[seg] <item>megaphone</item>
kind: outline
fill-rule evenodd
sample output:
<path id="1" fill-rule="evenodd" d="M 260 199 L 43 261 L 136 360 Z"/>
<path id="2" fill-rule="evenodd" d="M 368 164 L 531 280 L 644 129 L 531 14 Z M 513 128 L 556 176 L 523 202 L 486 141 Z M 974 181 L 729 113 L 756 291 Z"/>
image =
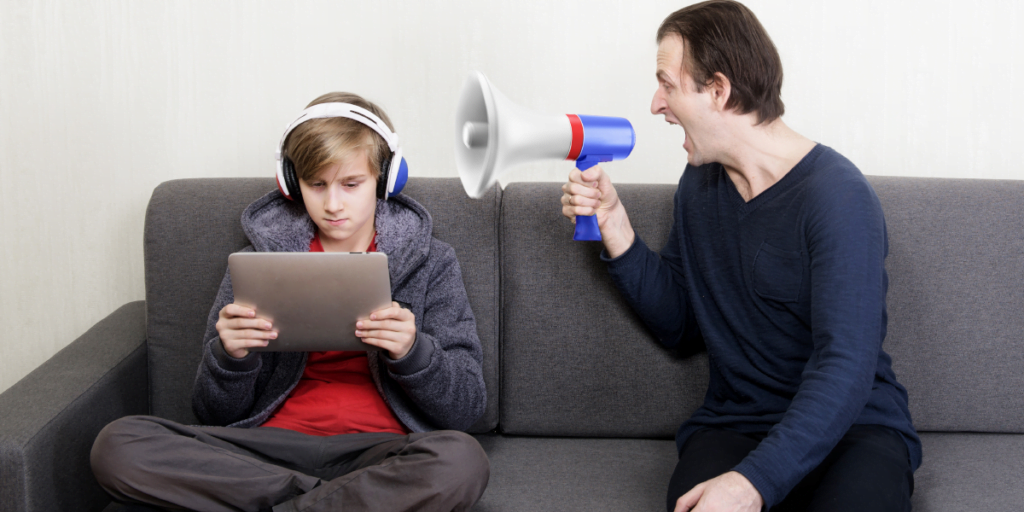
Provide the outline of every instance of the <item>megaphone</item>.
<path id="1" fill-rule="evenodd" d="M 497 181 L 499 174 L 510 167 L 527 162 L 546 159 L 575 160 L 577 169 L 585 170 L 600 162 L 624 159 L 629 156 L 635 144 L 635 133 L 629 121 L 624 118 L 580 115 L 542 115 L 520 107 L 494 88 L 482 73 L 475 71 L 470 74 L 463 85 L 456 113 L 456 163 L 461 181 L 469 197 L 478 198 Z M 574 240 L 601 240 L 596 216 L 577 216 Z"/>

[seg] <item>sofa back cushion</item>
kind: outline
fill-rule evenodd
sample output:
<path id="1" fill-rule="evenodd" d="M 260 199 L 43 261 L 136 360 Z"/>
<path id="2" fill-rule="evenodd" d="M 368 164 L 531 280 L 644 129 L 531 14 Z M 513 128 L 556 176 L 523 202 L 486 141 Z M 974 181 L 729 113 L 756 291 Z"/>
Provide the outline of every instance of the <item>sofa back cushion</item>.
<path id="1" fill-rule="evenodd" d="M 508 434 L 578 436 L 669 437 L 702 401 L 709 377 L 706 355 L 675 354 L 662 349 L 619 295 L 600 259 L 601 243 L 572 241 L 574 225 L 561 215 L 559 199 L 562 194 L 558 183 L 511 183 L 503 192 L 501 227 L 502 239 L 502 301 L 501 430 Z M 618 185 L 617 190 L 630 215 L 631 224 L 651 248 L 662 248 L 670 230 L 674 187 L 663 185 Z"/>
<path id="2" fill-rule="evenodd" d="M 191 390 L 200 358 L 207 317 L 227 265 L 227 256 L 249 244 L 240 226 L 241 213 L 247 205 L 275 187 L 274 179 L 254 178 L 190 179 L 166 182 L 155 188 L 147 212 L 144 240 L 151 412 L 155 415 L 190 424 L 197 422 L 191 410 Z M 484 372 L 488 393 L 488 405 L 485 413 L 472 430 L 480 433 L 494 429 L 497 423 L 498 407 L 497 344 L 498 340 L 497 217 L 501 191 L 496 186 L 481 200 L 467 199 L 457 179 L 412 178 L 404 192 L 422 203 L 431 213 L 434 220 L 434 236 L 452 245 L 456 251 L 484 350 Z"/>
<path id="3" fill-rule="evenodd" d="M 703 400 L 708 378 L 706 354 L 678 354 L 661 349 L 615 290 L 599 257 L 600 243 L 572 241 L 573 225 L 560 214 L 558 183 L 513 183 L 504 190 L 502 209 L 502 363 L 501 430 L 512 435 L 669 437 Z M 1024 182 L 870 177 L 885 212 L 890 242 L 888 308 L 890 329 L 884 347 L 893 357 L 897 377 L 909 390 L 911 414 L 919 431 L 1024 432 L 1024 329 Z M 674 185 L 621 184 L 616 187 L 637 232 L 653 250 L 661 250 L 670 230 Z"/>
<path id="4" fill-rule="evenodd" d="M 890 243 L 887 265 L 889 280 L 888 300 L 889 328 L 884 348 L 892 357 L 897 378 L 908 388 L 911 413 L 918 431 L 1024 432 L 1024 317 L 1024 181 L 868 177 L 884 208 Z"/>

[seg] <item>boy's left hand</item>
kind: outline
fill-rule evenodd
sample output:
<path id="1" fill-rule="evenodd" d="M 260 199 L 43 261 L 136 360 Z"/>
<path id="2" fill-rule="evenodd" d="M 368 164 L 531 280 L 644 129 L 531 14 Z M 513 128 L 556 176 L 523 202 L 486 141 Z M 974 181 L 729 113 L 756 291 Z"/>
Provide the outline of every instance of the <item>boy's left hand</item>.
<path id="1" fill-rule="evenodd" d="M 361 320 L 357 322 L 355 335 L 360 338 L 366 343 L 386 350 L 390 358 L 396 360 L 406 356 L 416 339 L 415 315 L 409 310 L 402 308 L 398 303 L 393 301 L 391 307 L 373 312 L 368 320 Z"/>

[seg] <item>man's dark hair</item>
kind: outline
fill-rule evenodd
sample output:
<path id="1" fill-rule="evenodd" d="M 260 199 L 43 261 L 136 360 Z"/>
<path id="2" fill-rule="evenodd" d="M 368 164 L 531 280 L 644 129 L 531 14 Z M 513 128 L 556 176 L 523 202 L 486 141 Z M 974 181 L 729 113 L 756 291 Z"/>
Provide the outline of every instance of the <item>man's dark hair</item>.
<path id="1" fill-rule="evenodd" d="M 657 33 L 658 44 L 671 33 L 683 38 L 684 52 L 682 66 L 690 72 L 699 93 L 712 83 L 715 72 L 721 72 L 731 82 L 731 93 L 725 108 L 737 110 L 741 114 L 756 112 L 759 124 L 773 121 L 784 114 L 784 105 L 781 98 L 783 74 L 781 61 L 776 48 L 767 33 L 754 14 L 746 6 L 731 0 L 710 0 L 683 8 L 671 14 L 664 20 Z"/>

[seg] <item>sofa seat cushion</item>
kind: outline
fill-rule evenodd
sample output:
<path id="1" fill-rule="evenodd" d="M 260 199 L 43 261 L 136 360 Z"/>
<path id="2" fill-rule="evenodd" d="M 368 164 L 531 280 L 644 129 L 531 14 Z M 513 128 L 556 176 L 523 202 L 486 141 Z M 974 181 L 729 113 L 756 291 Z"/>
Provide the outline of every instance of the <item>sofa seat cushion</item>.
<path id="1" fill-rule="evenodd" d="M 974 510 L 991 512 L 1004 511 L 1020 511 L 1024 505 L 1024 435 L 1014 434 L 935 433 L 921 433 L 924 457 L 922 465 L 915 474 L 915 490 L 912 502 L 914 512 L 936 512 Z"/>
<path id="2" fill-rule="evenodd" d="M 490 481 L 484 495 L 472 511 L 477 512 L 565 510 L 569 511 L 607 511 L 664 510 L 668 482 L 676 463 L 675 443 L 669 440 L 560 438 L 497 436 L 483 435 L 476 437 L 488 453 L 491 465 Z M 915 512 L 948 512 L 966 510 L 1019 511 L 1024 500 L 1024 487 L 1020 484 L 1024 473 L 1024 435 L 1008 434 L 926 433 L 921 435 L 924 448 L 924 462 L 915 475 L 915 490 L 911 503 Z"/>
<path id="3" fill-rule="evenodd" d="M 677 461 L 675 443 L 671 440 L 523 437 L 482 435 L 476 437 L 488 454 L 491 470 L 488 486 L 482 498 L 472 510 L 476 512 L 585 511 L 591 512 L 608 511 L 664 510 L 668 482 Z"/>

